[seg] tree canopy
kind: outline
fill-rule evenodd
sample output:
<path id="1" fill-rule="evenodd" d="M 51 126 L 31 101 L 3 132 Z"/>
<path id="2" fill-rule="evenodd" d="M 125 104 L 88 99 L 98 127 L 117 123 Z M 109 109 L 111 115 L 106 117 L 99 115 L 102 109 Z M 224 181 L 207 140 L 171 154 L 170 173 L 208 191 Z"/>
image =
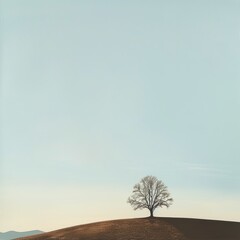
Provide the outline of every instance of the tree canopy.
<path id="1" fill-rule="evenodd" d="M 132 195 L 128 198 L 127 202 L 132 206 L 134 210 L 141 209 L 148 209 L 150 212 L 150 217 L 153 217 L 153 213 L 156 208 L 161 207 L 166 207 L 168 208 L 173 202 L 173 198 L 171 198 L 166 185 L 160 180 L 153 176 L 147 176 L 143 178 L 142 178 L 139 183 L 135 184 L 133 188 Z"/>

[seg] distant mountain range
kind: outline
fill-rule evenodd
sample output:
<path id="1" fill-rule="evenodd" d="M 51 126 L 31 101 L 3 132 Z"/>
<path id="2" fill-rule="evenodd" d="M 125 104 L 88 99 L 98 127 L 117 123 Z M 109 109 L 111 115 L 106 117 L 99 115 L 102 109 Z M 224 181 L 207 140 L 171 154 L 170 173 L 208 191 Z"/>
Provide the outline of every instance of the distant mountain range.
<path id="1" fill-rule="evenodd" d="M 17 238 L 29 236 L 43 233 L 42 231 L 36 230 L 32 230 L 34 231 L 18 232 L 14 231 L 10 231 L 2 233 L 0 233 L 0 240 L 11 240 Z"/>

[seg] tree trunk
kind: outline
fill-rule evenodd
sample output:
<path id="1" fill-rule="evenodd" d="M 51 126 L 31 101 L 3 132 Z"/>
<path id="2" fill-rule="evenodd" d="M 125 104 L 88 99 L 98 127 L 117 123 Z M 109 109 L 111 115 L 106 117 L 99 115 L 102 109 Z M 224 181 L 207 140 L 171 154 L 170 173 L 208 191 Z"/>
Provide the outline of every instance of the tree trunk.
<path id="1" fill-rule="evenodd" d="M 150 213 L 150 217 L 153 217 L 153 209 L 149 209 Z"/>

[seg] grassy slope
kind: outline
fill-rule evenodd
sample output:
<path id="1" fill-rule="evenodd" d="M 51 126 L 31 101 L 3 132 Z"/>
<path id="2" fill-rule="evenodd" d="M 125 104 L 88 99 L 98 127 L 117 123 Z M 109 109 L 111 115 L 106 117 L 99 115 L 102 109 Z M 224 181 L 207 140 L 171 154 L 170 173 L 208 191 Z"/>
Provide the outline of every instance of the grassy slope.
<path id="1" fill-rule="evenodd" d="M 240 240 L 240 223 L 208 220 L 172 218 L 142 218 L 140 219 L 131 219 L 108 221 L 89 224 L 72 227 L 30 237 L 22 238 L 20 239 L 33 240 L 48 240 L 53 239 L 78 240 Z"/>

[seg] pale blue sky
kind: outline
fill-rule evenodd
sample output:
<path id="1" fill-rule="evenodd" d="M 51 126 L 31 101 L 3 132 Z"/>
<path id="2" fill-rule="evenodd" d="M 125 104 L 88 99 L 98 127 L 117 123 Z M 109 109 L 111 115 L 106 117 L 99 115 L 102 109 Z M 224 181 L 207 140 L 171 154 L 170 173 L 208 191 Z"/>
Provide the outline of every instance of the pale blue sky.
<path id="1" fill-rule="evenodd" d="M 1 44 L 1 160 L 0 164 L 1 208 L 0 231 L 40 229 L 46 231 L 82 223 L 107 219 L 145 216 L 147 212 L 134 212 L 126 202 L 134 184 L 146 175 L 153 174 L 164 181 L 175 200 L 170 210 L 157 210 L 156 215 L 222 219 L 240 221 L 240 160 L 240 0 L 164 1 L 117 1 L 1 0 Z"/>

